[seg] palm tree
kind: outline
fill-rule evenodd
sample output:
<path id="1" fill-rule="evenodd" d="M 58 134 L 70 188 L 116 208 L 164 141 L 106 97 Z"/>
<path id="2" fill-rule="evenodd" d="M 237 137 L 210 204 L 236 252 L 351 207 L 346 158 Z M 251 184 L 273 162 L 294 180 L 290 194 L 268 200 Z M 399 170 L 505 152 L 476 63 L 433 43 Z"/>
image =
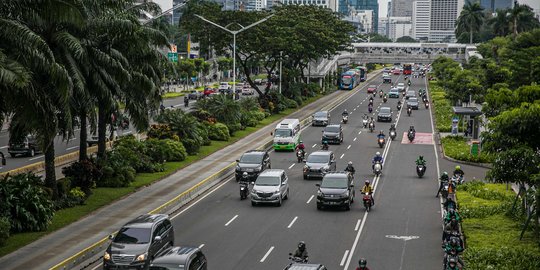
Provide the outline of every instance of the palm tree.
<path id="1" fill-rule="evenodd" d="M 519 32 L 527 31 L 535 28 L 539 26 L 540 24 L 537 18 L 535 18 L 533 11 L 532 13 L 532 8 L 526 5 L 521 5 L 516 2 L 512 8 L 509 13 L 509 18 L 513 36 L 514 41 Z"/>
<path id="2" fill-rule="evenodd" d="M 473 42 L 473 32 L 479 32 L 480 29 L 483 23 L 484 17 L 483 9 L 478 2 L 473 2 L 467 1 L 463 8 L 461 13 L 457 20 L 456 24 L 457 28 L 456 29 L 456 36 L 459 36 L 458 32 L 459 33 L 469 32 L 469 43 L 472 44 Z"/>
<path id="3" fill-rule="evenodd" d="M 509 15 L 509 9 L 499 9 L 498 11 L 497 9 L 495 16 L 488 21 L 491 26 L 495 35 L 503 37 L 509 34 L 510 29 L 509 27 L 510 23 L 508 13 Z"/>

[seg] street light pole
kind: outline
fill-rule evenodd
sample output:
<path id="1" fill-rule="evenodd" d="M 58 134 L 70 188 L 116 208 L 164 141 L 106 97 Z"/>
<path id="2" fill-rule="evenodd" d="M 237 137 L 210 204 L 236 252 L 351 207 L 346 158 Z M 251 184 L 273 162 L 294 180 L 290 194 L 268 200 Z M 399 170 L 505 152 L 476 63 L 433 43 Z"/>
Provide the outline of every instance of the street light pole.
<path id="1" fill-rule="evenodd" d="M 282 84 L 282 57 L 283 53 L 284 52 L 280 51 L 280 63 L 279 80 L 279 94 L 281 94 L 282 86 L 281 88 Z"/>
<path id="2" fill-rule="evenodd" d="M 226 28 L 230 25 L 230 24 L 224 27 L 201 16 L 196 14 L 194 14 L 194 15 L 202 20 L 211 24 L 219 28 L 232 34 L 233 36 L 233 93 L 236 93 L 236 34 L 240 33 L 267 20 L 275 15 L 276 14 L 272 14 L 260 20 L 245 27 L 237 23 L 241 28 L 242 29 L 238 30 L 233 31 Z"/>

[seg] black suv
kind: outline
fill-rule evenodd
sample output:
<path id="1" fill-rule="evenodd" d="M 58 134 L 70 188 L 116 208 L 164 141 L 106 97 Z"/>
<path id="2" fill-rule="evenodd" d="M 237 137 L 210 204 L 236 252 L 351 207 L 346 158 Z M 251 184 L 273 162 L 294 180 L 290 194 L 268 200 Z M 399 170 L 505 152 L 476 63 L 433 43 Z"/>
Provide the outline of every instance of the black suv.
<path id="1" fill-rule="evenodd" d="M 182 247 L 173 247 L 165 251 L 150 264 L 150 270 L 207 270 L 207 260 L 205 256 L 202 252 L 199 247 L 180 246 Z"/>
<path id="2" fill-rule="evenodd" d="M 271 164 L 269 154 L 263 150 L 251 150 L 244 153 L 239 160 L 236 160 L 237 164 L 235 171 L 235 175 L 237 182 L 241 179 L 244 172 L 248 172 L 248 180 L 255 180 L 260 173 L 266 169 L 271 169 Z"/>
<path id="3" fill-rule="evenodd" d="M 36 153 L 40 151 L 40 150 L 39 146 L 35 137 L 31 135 L 27 135 L 29 136 L 25 136 L 22 138 L 14 139 L 10 138 L 8 149 L 8 152 L 12 158 L 19 154 L 28 156 L 33 157 Z"/>
<path id="4" fill-rule="evenodd" d="M 322 142 L 327 141 L 328 143 L 332 143 L 341 144 L 343 141 L 343 132 L 341 124 L 330 124 L 332 125 L 327 125 L 322 132 L 323 132 L 322 137 Z"/>
<path id="5" fill-rule="evenodd" d="M 126 269 L 130 268 L 143 269 L 147 269 L 151 262 L 159 253 L 174 245 L 174 231 L 168 216 L 163 214 L 149 215 L 142 215 L 127 223 L 121 228 L 115 236 L 111 235 L 109 238 L 113 240 L 104 254 L 103 268 L 106 270 L 111 269 Z"/>
<path id="6" fill-rule="evenodd" d="M 330 172 L 325 174 L 322 180 L 322 184 L 315 184 L 318 188 L 317 195 L 317 209 L 320 209 L 324 206 L 336 206 L 345 207 L 346 210 L 350 210 L 350 206 L 354 201 L 355 192 L 353 182 L 353 178 L 351 174 L 347 172 Z"/>

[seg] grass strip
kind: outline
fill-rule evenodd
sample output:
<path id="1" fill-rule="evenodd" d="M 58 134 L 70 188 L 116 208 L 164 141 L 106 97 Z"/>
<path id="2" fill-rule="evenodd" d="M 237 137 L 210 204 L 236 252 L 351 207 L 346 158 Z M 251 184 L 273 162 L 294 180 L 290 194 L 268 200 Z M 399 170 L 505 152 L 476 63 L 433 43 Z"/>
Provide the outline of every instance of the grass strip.
<path id="1" fill-rule="evenodd" d="M 100 188 L 92 189 L 93 193 L 85 202 L 85 204 L 57 211 L 54 216 L 50 225 L 46 231 L 38 232 L 29 232 L 12 234 L 7 240 L 5 245 L 0 248 L 0 257 L 10 253 L 46 235 L 64 227 L 88 215 L 102 207 L 110 204 L 115 201 L 136 191 L 140 188 L 151 184 L 168 176 L 189 165 L 202 159 L 219 150 L 240 140 L 263 127 L 292 113 L 317 100 L 324 95 L 318 95 L 308 99 L 298 108 L 290 108 L 283 111 L 278 114 L 274 114 L 264 119 L 255 127 L 247 127 L 246 129 L 235 132 L 229 141 L 212 141 L 211 145 L 201 147 L 198 154 L 193 156 L 188 156 L 184 161 L 178 162 L 165 162 L 165 171 L 153 173 L 141 173 L 137 174 L 135 180 L 129 187 L 117 188 Z"/>
<path id="2" fill-rule="evenodd" d="M 180 92 L 169 92 L 162 95 L 163 100 L 164 99 L 168 99 L 175 98 L 177 97 L 184 96 L 184 93 Z"/>
<path id="3" fill-rule="evenodd" d="M 519 240 L 524 220 L 513 218 L 506 214 L 510 210 L 515 193 L 511 190 L 507 190 L 505 184 L 486 184 L 478 182 L 464 184 L 457 192 L 457 197 L 460 211 L 464 217 L 462 222 L 462 226 L 466 239 L 467 248 L 462 256 L 468 269 L 540 269 L 540 260 L 532 258 L 540 258 L 540 249 L 536 241 L 532 230 L 526 230 L 523 240 Z M 495 207 L 499 210 L 494 213 L 484 214 L 486 207 Z M 469 213 L 464 210 L 476 211 L 478 216 L 468 217 Z"/>
<path id="4" fill-rule="evenodd" d="M 429 81 L 429 87 L 431 99 L 434 109 L 435 119 L 435 123 L 436 129 L 440 132 L 450 132 L 451 130 L 452 117 L 453 115 L 452 107 L 449 100 L 446 99 L 446 95 L 443 88 L 435 81 Z"/>
<path id="5" fill-rule="evenodd" d="M 467 139 L 461 136 L 449 136 L 441 138 L 441 142 L 446 156 L 453 158 L 457 160 L 473 162 L 485 163 L 489 163 L 493 161 L 493 156 L 482 152 L 478 156 L 474 156 L 470 154 L 470 146 L 467 142 Z"/>

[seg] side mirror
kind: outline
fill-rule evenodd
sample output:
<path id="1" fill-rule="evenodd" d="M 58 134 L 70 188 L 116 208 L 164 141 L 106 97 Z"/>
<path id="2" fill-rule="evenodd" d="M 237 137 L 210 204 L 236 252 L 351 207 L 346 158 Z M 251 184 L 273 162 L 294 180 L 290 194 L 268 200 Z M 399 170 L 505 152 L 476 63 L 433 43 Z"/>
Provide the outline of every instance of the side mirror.
<path id="1" fill-rule="evenodd" d="M 294 254 L 290 253 L 289 252 L 289 256 L 292 256 Z"/>
<path id="2" fill-rule="evenodd" d="M 273 136 L 273 132 L 270 132 L 270 135 Z"/>
<path id="3" fill-rule="evenodd" d="M 157 236 L 154 238 L 154 242 L 158 242 L 162 240 L 161 236 Z"/>
<path id="4" fill-rule="evenodd" d="M 6 159 L 4 158 L 2 158 L 2 163 L 1 161 L 3 167 L 4 166 L 6 165 Z"/>
<path id="5" fill-rule="evenodd" d="M 306 163 L 306 159 L 303 159 L 303 163 Z"/>
<path id="6" fill-rule="evenodd" d="M 108 239 L 113 240 L 114 239 L 114 235 L 112 234 L 111 233 L 108 237 Z"/>
<path id="7" fill-rule="evenodd" d="M 317 187 L 320 187 L 320 184 L 316 184 Z"/>
<path id="8" fill-rule="evenodd" d="M 236 161 L 237 163 L 241 161 L 239 160 L 238 158 Z"/>
<path id="9" fill-rule="evenodd" d="M 354 185 L 350 185 L 350 188 L 354 188 Z"/>

